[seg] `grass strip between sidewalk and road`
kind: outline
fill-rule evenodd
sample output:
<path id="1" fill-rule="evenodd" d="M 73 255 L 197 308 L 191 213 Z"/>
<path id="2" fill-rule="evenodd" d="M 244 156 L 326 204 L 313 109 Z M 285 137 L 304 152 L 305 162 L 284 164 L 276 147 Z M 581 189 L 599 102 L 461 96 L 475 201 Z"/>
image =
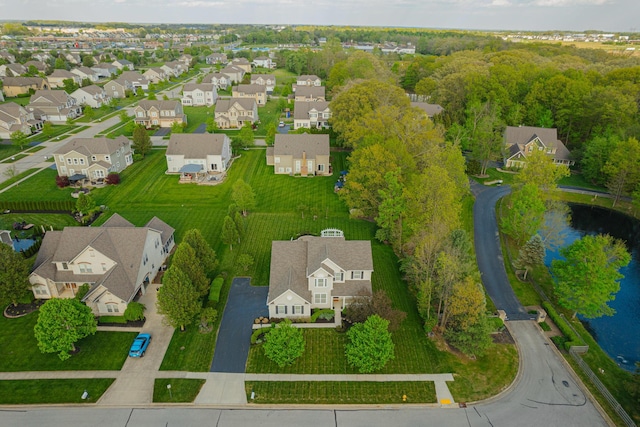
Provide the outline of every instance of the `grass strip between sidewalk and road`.
<path id="1" fill-rule="evenodd" d="M 189 403 L 194 401 L 205 382 L 204 379 L 167 378 L 166 378 L 156 378 L 154 384 L 153 402 L 160 403 Z M 169 384 L 171 388 L 167 388 Z"/>
<path id="2" fill-rule="evenodd" d="M 53 404 L 76 403 L 96 403 L 97 401 L 113 382 L 114 378 L 101 378 L 97 379 L 48 379 L 26 380 L 6 380 L 0 381 L 0 404 Z M 82 395 L 86 389 L 88 395 L 86 399 L 82 399 Z"/>

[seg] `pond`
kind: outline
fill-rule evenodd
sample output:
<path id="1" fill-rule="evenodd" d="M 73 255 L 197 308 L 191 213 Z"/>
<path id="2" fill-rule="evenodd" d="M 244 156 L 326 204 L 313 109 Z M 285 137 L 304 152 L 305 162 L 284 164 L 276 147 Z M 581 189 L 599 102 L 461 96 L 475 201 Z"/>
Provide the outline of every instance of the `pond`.
<path id="1" fill-rule="evenodd" d="M 640 221 L 611 210 L 575 204 L 570 204 L 571 216 L 571 225 L 563 230 L 565 239 L 563 245 L 568 245 L 579 238 L 587 234 L 609 234 L 626 242 L 628 250 L 632 253 L 632 260 L 628 266 L 619 271 L 625 276 L 620 283 L 620 290 L 609 304 L 617 313 L 612 316 L 604 316 L 594 319 L 579 318 L 605 352 L 623 368 L 631 371 L 635 370 L 635 363 L 640 360 Z M 558 251 L 548 250 L 545 260 L 545 265 L 549 266 L 553 259 L 559 258 Z"/>
<path id="2" fill-rule="evenodd" d="M 13 243 L 14 249 L 17 253 L 18 252 L 22 250 L 26 250 L 32 246 L 36 241 L 35 239 L 25 238 L 13 238 Z"/>

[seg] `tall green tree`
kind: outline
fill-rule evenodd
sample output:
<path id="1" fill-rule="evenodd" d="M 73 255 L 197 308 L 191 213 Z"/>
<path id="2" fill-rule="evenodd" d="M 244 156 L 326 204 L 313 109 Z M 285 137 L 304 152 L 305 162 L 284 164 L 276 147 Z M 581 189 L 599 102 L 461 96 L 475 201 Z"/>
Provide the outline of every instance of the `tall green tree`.
<path id="1" fill-rule="evenodd" d="M 152 149 L 152 142 L 148 133 L 144 125 L 139 124 L 134 127 L 133 133 L 133 143 L 132 145 L 135 153 L 144 156 Z"/>
<path id="2" fill-rule="evenodd" d="M 580 168 L 584 177 L 591 182 L 600 185 L 606 185 L 606 175 L 602 170 L 607 163 L 611 154 L 620 141 L 617 136 L 607 136 L 597 135 L 583 146 L 583 153 L 580 162 Z"/>
<path id="3" fill-rule="evenodd" d="M 571 175 L 567 166 L 559 165 L 554 164 L 552 158 L 548 156 L 543 150 L 535 150 L 527 155 L 525 167 L 516 175 L 515 182 L 523 185 L 530 184 L 535 185 L 544 195 L 556 189 L 558 183 L 562 178 Z"/>
<path id="4" fill-rule="evenodd" d="M 543 240 L 539 234 L 536 234 L 530 238 L 520 250 L 516 265 L 517 264 L 520 268 L 525 268 L 524 279 L 526 280 L 529 269 L 536 266 L 543 264 L 546 251 Z"/>
<path id="5" fill-rule="evenodd" d="M 380 227 L 376 234 L 376 238 L 381 241 L 390 241 L 396 254 L 400 254 L 402 250 L 402 219 L 406 209 L 403 196 L 403 189 L 399 180 L 400 170 L 386 172 L 385 179 L 388 188 L 379 190 L 381 201 L 376 219 L 376 223 Z"/>
<path id="6" fill-rule="evenodd" d="M 18 146 L 21 150 L 27 142 L 28 136 L 23 132 L 19 130 L 18 130 L 16 131 L 15 131 L 10 134 L 10 138 L 14 146 Z"/>
<path id="7" fill-rule="evenodd" d="M 232 189 L 232 198 L 235 203 L 237 207 L 242 213 L 242 215 L 246 217 L 248 214 L 249 210 L 251 210 L 255 207 L 256 203 L 255 194 L 253 190 L 250 185 L 243 180 L 239 179 L 233 184 Z"/>
<path id="8" fill-rule="evenodd" d="M 291 320 L 287 319 L 273 327 L 267 332 L 263 346 L 264 354 L 271 360 L 277 364 L 281 368 L 292 364 L 304 353 L 305 347 L 305 342 L 302 329 L 297 328 L 293 326 Z"/>
<path id="9" fill-rule="evenodd" d="M 623 242 L 608 235 L 587 235 L 559 251 L 563 259 L 557 259 L 552 262 L 551 270 L 556 279 L 555 291 L 560 305 L 574 312 L 573 318 L 579 313 L 588 318 L 594 318 L 606 315 L 613 315 L 616 311 L 608 306 L 607 302 L 613 300 L 620 287 L 619 281 L 624 277 L 619 270 L 630 263 L 631 257 Z"/>
<path id="10" fill-rule="evenodd" d="M 95 334 L 97 327 L 97 321 L 89 307 L 74 298 L 69 299 L 55 298 L 47 301 L 40 307 L 37 322 L 34 328 L 34 334 L 41 352 L 46 353 L 58 353 L 60 360 L 65 360 L 72 356 L 68 353 L 76 351 L 76 343 L 87 336 Z"/>
<path id="11" fill-rule="evenodd" d="M 640 142 L 635 138 L 629 138 L 620 142 L 611 153 L 609 158 L 603 168 L 603 172 L 607 175 L 607 186 L 609 190 L 614 196 L 613 207 L 619 201 L 620 197 L 632 193 L 640 182 Z"/>
<path id="12" fill-rule="evenodd" d="M 83 192 L 80 192 L 78 198 L 76 202 L 76 210 L 82 215 L 88 215 L 92 210 L 96 208 L 96 203 L 92 196 L 88 194 L 84 194 Z"/>
<path id="13" fill-rule="evenodd" d="M 206 274 L 211 274 L 218 266 L 218 260 L 215 252 L 207 242 L 199 229 L 190 229 L 184 234 L 183 241 L 194 249 L 196 257 L 203 267 Z"/>
<path id="14" fill-rule="evenodd" d="M 0 244 L 0 299 L 1 303 L 10 302 L 17 307 L 18 300 L 28 294 L 31 286 L 28 280 L 29 272 L 29 265 L 21 254 L 14 251 L 11 246 L 4 244 Z"/>
<path id="15" fill-rule="evenodd" d="M 488 102 L 483 104 L 476 102 L 470 105 L 467 110 L 467 120 L 466 125 L 470 140 L 471 156 L 481 164 L 481 175 L 485 175 L 490 161 L 495 159 L 500 153 L 504 144 L 502 133 L 504 125 L 500 116 L 500 110 L 494 103 Z"/>
<path id="16" fill-rule="evenodd" d="M 244 149 L 250 147 L 254 145 L 255 137 L 251 122 L 247 122 L 240 130 L 236 136 L 232 138 L 232 145 L 235 152 L 239 150 Z"/>
<path id="17" fill-rule="evenodd" d="M 225 216 L 222 228 L 221 239 L 224 243 L 229 245 L 231 252 L 233 249 L 233 244 L 238 240 L 239 236 L 236 224 L 230 216 Z"/>
<path id="18" fill-rule="evenodd" d="M 163 285 L 159 288 L 157 298 L 157 306 L 158 312 L 165 317 L 165 321 L 174 328 L 179 328 L 183 332 L 186 326 L 192 323 L 195 317 L 199 314 L 201 306 L 199 299 L 200 294 L 189 278 L 187 274 L 182 271 L 178 268 L 171 266 L 165 273 L 162 280 Z"/>
<path id="19" fill-rule="evenodd" d="M 73 92 L 79 88 L 79 86 L 75 81 L 74 79 L 64 79 L 63 82 L 63 86 L 65 91 L 69 94 Z"/>
<path id="20" fill-rule="evenodd" d="M 359 373 L 371 373 L 380 370 L 386 365 L 388 361 L 394 359 L 394 355 L 395 347 L 391 337 L 391 333 L 388 331 L 389 321 L 377 315 L 372 315 L 363 323 L 357 323 L 350 328 L 347 332 L 348 343 L 345 346 L 345 353 L 348 363 L 352 366 L 358 369 Z"/>
<path id="21" fill-rule="evenodd" d="M 92 120 L 95 114 L 94 110 L 91 106 L 87 105 L 83 108 L 83 114 L 87 119 Z"/>
<path id="22" fill-rule="evenodd" d="M 201 296 L 207 295 L 209 291 L 210 283 L 202 264 L 195 251 L 189 244 L 184 241 L 178 245 L 174 254 L 172 257 L 172 267 L 174 266 L 184 272 Z"/>
<path id="23" fill-rule="evenodd" d="M 538 232 L 544 220 L 544 213 L 546 208 L 540 191 L 534 183 L 528 183 L 514 190 L 508 200 L 505 206 L 502 207 L 501 224 L 503 231 L 521 245 Z"/>

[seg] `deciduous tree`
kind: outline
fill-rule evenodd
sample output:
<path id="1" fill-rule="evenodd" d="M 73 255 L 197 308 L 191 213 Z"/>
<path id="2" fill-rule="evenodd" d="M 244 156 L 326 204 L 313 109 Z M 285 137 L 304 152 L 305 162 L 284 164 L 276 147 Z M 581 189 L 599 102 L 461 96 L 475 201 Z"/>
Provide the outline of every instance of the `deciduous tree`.
<path id="1" fill-rule="evenodd" d="M 536 234 L 530 238 L 520 250 L 518 258 L 516 263 L 519 268 L 524 268 L 524 279 L 526 280 L 529 269 L 536 266 L 540 265 L 544 262 L 545 252 L 544 242 L 539 234 Z"/>
<path id="2" fill-rule="evenodd" d="M 16 131 L 15 131 L 10 134 L 10 138 L 14 146 L 18 146 L 21 150 L 27 142 L 28 136 L 23 132 L 19 130 L 18 130 Z"/>
<path id="3" fill-rule="evenodd" d="M 255 194 L 253 190 L 250 185 L 243 180 L 239 179 L 233 184 L 232 189 L 232 198 L 240 211 L 242 211 L 243 216 L 247 216 L 249 211 L 255 207 L 256 202 L 255 198 Z"/>
<path id="4" fill-rule="evenodd" d="M 206 274 L 210 274 L 218 267 L 218 261 L 215 252 L 207 242 L 199 229 L 190 229 L 185 234 L 182 240 L 194 249 L 196 257 L 203 267 Z"/>
<path id="5" fill-rule="evenodd" d="M 66 360 L 71 356 L 68 352 L 76 352 L 75 344 L 84 337 L 95 334 L 97 327 L 97 322 L 90 308 L 81 302 L 73 298 L 69 299 L 55 298 L 49 300 L 40 307 L 37 322 L 34 328 L 34 334 L 41 352 L 46 353 L 57 353 L 61 360 Z"/>
<path id="6" fill-rule="evenodd" d="M 21 254 L 14 251 L 11 246 L 2 243 L 0 246 L 0 302 L 11 302 L 15 307 L 19 299 L 25 296 L 29 291 L 31 286 L 28 280 L 29 272 L 29 266 L 27 262 Z"/>
<path id="7" fill-rule="evenodd" d="M 502 207 L 501 221 L 501 225 L 504 232 L 515 240 L 518 244 L 522 244 L 539 231 L 544 219 L 545 205 L 542 199 L 540 192 L 535 184 L 529 183 L 513 191 L 506 205 Z"/>
<path id="8" fill-rule="evenodd" d="M 395 348 L 391 337 L 391 333 L 388 331 L 389 321 L 377 315 L 372 315 L 363 323 L 357 323 L 350 328 L 347 332 L 348 343 L 345 346 L 345 353 L 348 363 L 352 366 L 358 369 L 359 373 L 371 373 L 380 370 L 386 365 L 388 361 L 394 359 L 394 352 Z"/>
<path id="9" fill-rule="evenodd" d="M 140 154 L 144 157 L 152 148 L 152 143 L 149 135 L 144 125 L 139 124 L 134 127 L 133 133 L 133 142 L 132 146 L 136 154 Z"/>
<path id="10" fill-rule="evenodd" d="M 222 229 L 221 235 L 221 239 L 224 243 L 229 245 L 231 252 L 234 243 L 238 240 L 238 236 L 239 236 L 236 225 L 232 218 L 229 216 L 225 216 Z"/>
<path id="11" fill-rule="evenodd" d="M 304 353 L 305 347 L 305 342 L 303 333 L 301 329 L 293 327 L 290 320 L 286 319 L 270 329 L 266 334 L 265 341 L 263 345 L 263 349 L 266 356 L 281 368 L 292 364 Z"/>
<path id="12" fill-rule="evenodd" d="M 535 185 L 539 190 L 545 194 L 556 189 L 558 183 L 562 178 L 571 175 L 567 166 L 559 165 L 554 164 L 552 159 L 542 150 L 534 150 L 526 156 L 526 165 L 515 177 L 516 182 L 523 185 L 530 184 Z"/>
<path id="13" fill-rule="evenodd" d="M 626 140 L 622 141 L 616 145 L 602 171 L 607 175 L 607 186 L 609 190 L 614 196 L 613 207 L 618 202 L 621 196 L 632 193 L 640 182 L 640 142 L 634 138 L 629 138 Z"/>
<path id="14" fill-rule="evenodd" d="M 619 270 L 630 262 L 631 257 L 623 242 L 608 235 L 586 235 L 565 248 L 560 249 L 560 253 L 564 259 L 557 259 L 552 262 L 551 270 L 556 279 L 555 291 L 560 305 L 575 312 L 573 318 L 579 313 L 588 318 L 594 318 L 606 315 L 613 315 L 616 311 L 608 306 L 607 302 L 613 300 L 620 287 L 619 281 L 624 277 Z"/>
<path id="15" fill-rule="evenodd" d="M 186 325 L 190 324 L 200 311 L 201 305 L 199 301 L 200 294 L 190 280 L 186 273 L 177 268 L 171 266 L 165 273 L 162 280 L 163 285 L 159 288 L 157 298 L 157 305 L 158 313 L 164 315 L 166 322 L 173 327 L 184 331 Z"/>

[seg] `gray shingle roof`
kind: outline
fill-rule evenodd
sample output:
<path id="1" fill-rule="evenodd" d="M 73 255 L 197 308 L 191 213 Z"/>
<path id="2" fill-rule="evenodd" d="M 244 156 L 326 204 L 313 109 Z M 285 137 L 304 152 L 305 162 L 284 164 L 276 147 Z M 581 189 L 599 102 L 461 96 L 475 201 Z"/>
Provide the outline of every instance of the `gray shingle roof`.
<path id="1" fill-rule="evenodd" d="M 116 151 L 118 148 L 123 147 L 127 148 L 130 146 L 130 142 L 125 136 L 120 136 L 115 139 L 110 139 L 105 137 L 95 138 L 76 138 L 70 141 L 55 151 L 55 154 L 65 154 L 73 150 L 86 155 L 109 155 Z"/>
<path id="2" fill-rule="evenodd" d="M 205 133 L 203 134 L 172 134 L 167 147 L 166 155 L 183 155 L 189 159 L 204 159 L 208 155 L 221 155 L 225 141 L 228 137 L 223 134 L 213 134 Z"/>
<path id="3" fill-rule="evenodd" d="M 256 103 L 255 99 L 251 98 L 236 98 L 222 99 L 218 98 L 215 111 L 218 113 L 228 112 L 230 107 L 237 103 L 244 110 L 253 111 L 254 107 Z"/>
<path id="4" fill-rule="evenodd" d="M 309 110 L 315 109 L 318 111 L 325 111 L 329 106 L 329 102 L 325 101 L 295 101 L 294 106 L 294 119 L 309 119 Z"/>
<path id="5" fill-rule="evenodd" d="M 302 158 L 302 153 L 305 152 L 308 159 L 312 159 L 319 155 L 324 155 L 329 156 L 330 148 L 329 135 L 325 134 L 277 134 L 275 138 L 274 147 L 274 156 L 291 155 L 295 158 Z"/>
<path id="6" fill-rule="evenodd" d="M 295 96 L 314 97 L 318 97 L 325 98 L 325 86 L 297 86 L 296 89 Z"/>
<path id="7" fill-rule="evenodd" d="M 422 102 L 411 102 L 412 107 L 417 107 L 423 110 L 430 117 L 440 114 L 444 111 L 442 107 L 438 104 L 433 104 Z"/>
<path id="8" fill-rule="evenodd" d="M 188 83 L 183 86 L 183 92 L 188 92 L 193 91 L 197 89 L 199 89 L 204 92 L 213 92 L 215 87 L 212 83 L 199 83 L 201 84 L 193 83 Z"/>
<path id="9" fill-rule="evenodd" d="M 547 128 L 524 126 L 508 126 L 505 131 L 505 141 L 508 150 L 511 156 L 515 154 L 521 150 L 525 144 L 535 139 L 536 137 L 540 139 L 545 146 L 556 149 L 556 153 L 548 155 L 559 160 L 570 160 L 571 156 L 570 152 L 566 147 L 563 142 L 557 138 L 557 129 L 553 128 Z"/>
<path id="10" fill-rule="evenodd" d="M 233 88 L 233 92 L 239 93 L 252 94 L 262 93 L 266 93 L 266 86 L 262 85 L 254 84 L 241 84 Z"/>

